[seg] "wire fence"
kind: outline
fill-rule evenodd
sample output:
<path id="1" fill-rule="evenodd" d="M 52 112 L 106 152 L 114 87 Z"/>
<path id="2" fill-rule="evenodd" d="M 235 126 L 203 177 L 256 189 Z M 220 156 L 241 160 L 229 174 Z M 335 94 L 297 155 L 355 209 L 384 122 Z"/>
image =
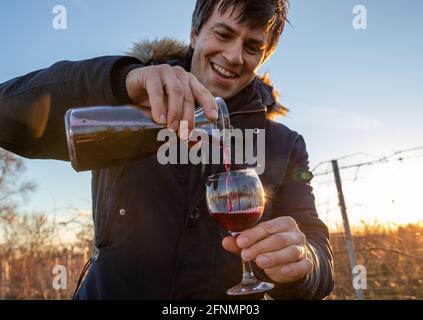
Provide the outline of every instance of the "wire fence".
<path id="1" fill-rule="evenodd" d="M 332 232 L 332 243 L 334 250 L 336 274 L 336 288 L 331 298 L 362 298 L 423 299 L 423 271 L 421 265 L 423 257 L 423 205 L 418 201 L 421 191 L 420 182 L 423 178 L 423 163 L 418 159 L 422 157 L 423 145 L 394 152 L 385 156 L 376 157 L 362 152 L 352 154 L 332 160 L 321 162 L 312 169 L 314 177 L 312 184 L 315 191 L 317 208 L 321 217 L 329 226 Z M 365 267 L 367 286 L 361 293 L 354 286 L 354 277 L 359 276 L 352 271 L 355 264 Z M 342 189 L 342 199 L 337 189 L 333 162 L 338 164 Z M 352 225 L 352 235 L 350 236 L 345 224 Z M 345 209 L 345 217 L 340 213 Z M 352 238 L 352 246 L 347 245 Z"/>

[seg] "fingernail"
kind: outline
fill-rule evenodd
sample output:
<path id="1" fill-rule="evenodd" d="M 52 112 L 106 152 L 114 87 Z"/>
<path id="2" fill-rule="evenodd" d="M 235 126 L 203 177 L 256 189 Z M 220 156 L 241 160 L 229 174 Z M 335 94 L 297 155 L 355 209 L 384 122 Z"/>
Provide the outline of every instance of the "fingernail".
<path id="1" fill-rule="evenodd" d="M 214 109 L 212 109 L 209 113 L 210 118 L 214 119 L 212 120 L 217 120 L 218 118 L 218 112 Z"/>
<path id="2" fill-rule="evenodd" d="M 165 124 L 166 124 L 167 120 L 166 122 L 166 115 L 165 114 L 161 114 L 159 118 L 160 123 Z"/>
<path id="3" fill-rule="evenodd" d="M 240 247 L 242 247 L 246 246 L 246 245 L 248 242 L 248 238 L 244 236 L 240 236 L 237 238 L 237 242 Z"/>
<path id="4" fill-rule="evenodd" d="M 242 250 L 241 252 L 241 256 L 243 260 L 248 261 L 251 259 L 251 256 L 249 252 L 245 250 Z"/>
<path id="5" fill-rule="evenodd" d="M 292 268 L 289 266 L 284 266 L 281 270 L 282 273 L 286 275 L 288 275 L 292 272 Z"/>
<path id="6" fill-rule="evenodd" d="M 266 267 L 269 262 L 269 258 L 266 256 L 259 256 L 257 259 L 257 263 L 262 267 Z"/>

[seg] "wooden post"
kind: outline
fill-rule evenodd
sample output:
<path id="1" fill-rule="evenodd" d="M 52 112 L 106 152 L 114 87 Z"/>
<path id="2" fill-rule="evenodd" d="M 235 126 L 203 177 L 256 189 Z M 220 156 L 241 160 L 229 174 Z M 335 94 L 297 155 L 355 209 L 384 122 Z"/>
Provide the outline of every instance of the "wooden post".
<path id="1" fill-rule="evenodd" d="M 348 254 L 352 277 L 353 277 L 353 268 L 357 265 L 357 261 L 355 252 L 353 239 L 351 234 L 345 202 L 342 187 L 341 179 L 339 170 L 337 160 L 332 160 L 332 165 L 334 173 L 338 194 L 339 202 L 339 206 L 341 210 L 343 221 L 345 236 L 346 245 Z M 354 288 L 356 294 L 357 300 L 364 300 L 364 294 L 362 288 Z"/>

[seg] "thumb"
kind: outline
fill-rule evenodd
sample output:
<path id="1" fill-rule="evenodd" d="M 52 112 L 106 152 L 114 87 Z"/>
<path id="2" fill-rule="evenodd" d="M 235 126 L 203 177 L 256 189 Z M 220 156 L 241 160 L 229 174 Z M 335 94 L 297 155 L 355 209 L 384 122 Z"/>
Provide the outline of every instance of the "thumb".
<path id="1" fill-rule="evenodd" d="M 224 249 L 232 253 L 236 254 L 240 254 L 241 250 L 236 243 L 236 238 L 232 236 L 227 236 L 229 237 L 225 237 L 222 241 L 222 245 Z"/>

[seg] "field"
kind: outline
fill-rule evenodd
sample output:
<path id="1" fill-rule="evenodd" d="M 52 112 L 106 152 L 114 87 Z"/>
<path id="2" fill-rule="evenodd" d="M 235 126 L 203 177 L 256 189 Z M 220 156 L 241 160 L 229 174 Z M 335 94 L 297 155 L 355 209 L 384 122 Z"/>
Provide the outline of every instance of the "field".
<path id="1" fill-rule="evenodd" d="M 397 227 L 389 229 L 379 225 L 362 225 L 360 229 L 353 231 L 357 263 L 366 267 L 367 275 L 367 288 L 364 293 L 366 299 L 423 299 L 423 223 Z M 332 233 L 331 238 L 335 260 L 335 289 L 328 299 L 354 299 L 355 297 L 349 265 L 343 233 Z"/>
<path id="2" fill-rule="evenodd" d="M 7 219 L 3 216 L 0 224 L 5 239 L 0 246 L 0 299 L 71 299 L 80 272 L 91 253 L 91 226 L 86 216 L 86 223 L 78 224 L 76 239 L 71 245 L 61 243 L 58 239 L 64 228 L 69 231 L 75 226 L 75 220 L 65 223 L 46 220 L 45 216 L 12 216 Z M 423 223 L 387 229 L 389 228 L 377 225 L 364 225 L 353 231 L 358 264 L 365 266 L 367 273 L 367 287 L 364 291 L 365 299 L 423 299 Z M 335 260 L 336 281 L 335 289 L 328 299 L 355 299 L 348 259 L 343 234 L 335 231 L 331 236 Z"/>

